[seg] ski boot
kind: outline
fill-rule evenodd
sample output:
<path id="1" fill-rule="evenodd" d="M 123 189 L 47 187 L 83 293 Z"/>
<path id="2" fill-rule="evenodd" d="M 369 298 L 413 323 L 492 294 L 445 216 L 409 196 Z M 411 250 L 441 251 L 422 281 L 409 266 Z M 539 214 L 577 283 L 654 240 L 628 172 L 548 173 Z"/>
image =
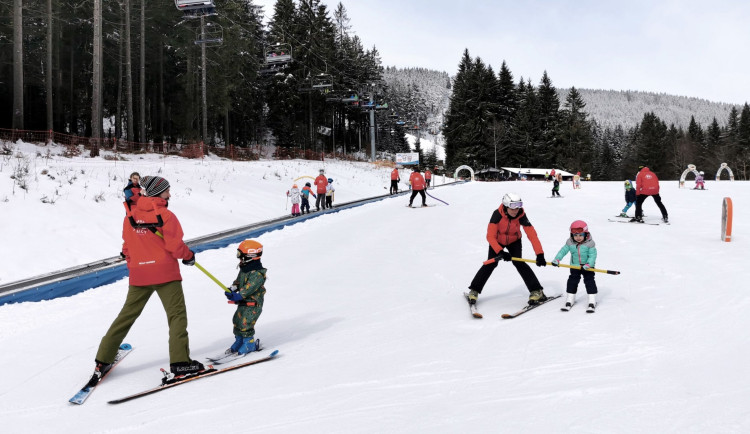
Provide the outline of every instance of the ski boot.
<path id="1" fill-rule="evenodd" d="M 476 304 L 478 297 L 479 293 L 478 292 L 474 290 L 470 290 L 467 295 L 467 297 L 469 304 Z"/>
<path id="2" fill-rule="evenodd" d="M 185 375 L 194 374 L 204 370 L 205 368 L 203 364 L 194 360 L 187 362 L 179 362 L 170 364 L 170 372 L 176 376 L 180 376 Z"/>
<path id="3" fill-rule="evenodd" d="M 575 302 L 575 294 L 568 294 L 567 297 L 565 305 L 560 309 L 563 311 L 569 311 L 572 307 Z"/>
<path id="4" fill-rule="evenodd" d="M 643 219 L 638 217 L 634 217 L 628 222 L 631 222 L 644 223 Z"/>
<path id="5" fill-rule="evenodd" d="M 629 216 L 624 212 L 621 212 L 619 215 L 619 217 L 623 217 L 624 218 Z"/>
<path id="6" fill-rule="evenodd" d="M 546 295 L 542 292 L 544 291 L 540 289 L 541 290 L 537 290 L 531 291 L 529 298 L 528 304 L 530 305 L 534 305 L 538 304 L 547 300 L 547 299 Z"/>
<path id="7" fill-rule="evenodd" d="M 95 360 L 96 365 L 95 370 L 91 378 L 87 384 L 87 387 L 94 387 L 112 367 L 112 364 L 105 363 Z"/>
<path id="8" fill-rule="evenodd" d="M 247 338 L 242 338 L 242 342 L 237 351 L 238 354 L 243 355 L 252 352 L 261 350 L 259 346 L 260 342 L 255 340 L 254 337 L 245 337 Z"/>
<path id="9" fill-rule="evenodd" d="M 594 294 L 589 294 L 589 302 L 588 306 L 586 310 L 587 313 L 594 313 L 596 308 L 596 295 Z"/>

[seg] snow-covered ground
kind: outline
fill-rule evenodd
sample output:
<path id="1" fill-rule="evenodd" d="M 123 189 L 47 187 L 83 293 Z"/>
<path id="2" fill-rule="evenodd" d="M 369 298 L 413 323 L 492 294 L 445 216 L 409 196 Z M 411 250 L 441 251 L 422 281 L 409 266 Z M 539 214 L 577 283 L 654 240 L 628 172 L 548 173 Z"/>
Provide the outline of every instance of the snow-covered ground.
<path id="1" fill-rule="evenodd" d="M 127 280 L 56 300 L 0 306 L 0 414 L 4 432 L 220 432 L 226 430 L 269 433 L 434 432 L 732 433 L 750 432 L 750 376 L 744 374 L 749 352 L 747 271 L 750 191 L 746 182 L 709 182 L 707 191 L 679 190 L 676 182 L 662 182 L 662 196 L 673 224 L 654 226 L 607 222 L 623 207 L 623 190 L 621 182 L 588 182 L 575 192 L 564 182 L 561 199 L 547 199 L 551 185 L 540 182 L 472 183 L 429 191 L 450 204 L 409 210 L 403 196 L 316 218 L 261 236 L 268 275 L 266 303 L 256 331 L 268 350 L 280 349 L 279 360 L 204 379 L 121 405 L 107 405 L 107 401 L 157 385 L 168 362 L 166 321 L 160 302 L 152 299 L 126 338 L 136 348 L 81 407 L 66 402 L 89 376 L 98 342 L 123 304 Z M 170 205 L 192 237 L 267 217 L 283 213 L 284 191 L 292 178 L 316 170 L 316 163 L 301 161 L 245 163 L 143 159 L 143 164 L 97 160 L 70 162 L 78 178 L 53 205 L 40 203 L 33 189 L 23 200 L 8 191 L 7 168 L 0 172 L 0 200 L 3 248 L 0 252 L 5 279 L 48 271 L 65 263 L 57 256 L 73 256 L 93 250 L 98 252 L 80 262 L 118 253 L 122 212 L 118 194 L 124 175 L 135 169 L 147 174 L 160 168 L 176 192 Z M 537 230 L 549 261 L 564 243 L 572 220 L 587 220 L 599 251 L 597 267 L 622 271 L 620 276 L 597 274 L 600 304 L 596 314 L 586 314 L 581 303 L 565 314 L 557 300 L 511 321 L 499 317 L 524 305 L 529 294 L 511 264 L 500 263 L 478 302 L 485 319 L 473 319 L 461 295 L 484 259 L 486 223 L 505 192 L 521 194 L 527 214 Z M 232 312 L 219 288 L 196 268 L 181 266 L 190 322 L 191 351 L 194 358 L 219 353 L 232 342 Z M 385 170 L 328 161 L 325 165 L 344 186 L 356 178 L 359 196 L 384 192 Z M 235 247 L 200 252 L 198 262 L 225 283 L 237 276 Z M 549 294 L 563 293 L 568 270 L 532 267 Z M 719 241 L 722 197 L 734 199 L 734 241 Z M 659 216 L 651 199 L 644 204 L 648 220 Z M 102 190 L 108 199 L 97 203 L 91 197 Z M 524 257 L 533 257 L 530 244 L 524 240 Z M 5 263 L 27 270 L 7 272 Z"/>

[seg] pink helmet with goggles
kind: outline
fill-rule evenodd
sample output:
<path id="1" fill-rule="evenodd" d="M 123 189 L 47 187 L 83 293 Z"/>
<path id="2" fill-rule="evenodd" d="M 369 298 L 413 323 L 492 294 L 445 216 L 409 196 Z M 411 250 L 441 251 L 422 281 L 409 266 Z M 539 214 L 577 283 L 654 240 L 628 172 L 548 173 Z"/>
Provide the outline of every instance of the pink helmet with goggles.
<path id="1" fill-rule="evenodd" d="M 589 229 L 585 221 L 579 220 L 575 220 L 570 226 L 570 233 L 572 237 L 575 234 L 584 234 L 584 239 L 589 235 Z"/>

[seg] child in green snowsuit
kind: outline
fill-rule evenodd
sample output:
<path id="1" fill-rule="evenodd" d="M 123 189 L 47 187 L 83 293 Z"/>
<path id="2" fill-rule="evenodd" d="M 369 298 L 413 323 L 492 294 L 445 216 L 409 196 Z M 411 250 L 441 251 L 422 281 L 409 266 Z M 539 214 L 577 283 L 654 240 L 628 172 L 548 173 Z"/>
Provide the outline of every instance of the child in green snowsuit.
<path id="1" fill-rule="evenodd" d="M 262 265 L 260 259 L 263 247 L 259 242 L 252 240 L 245 240 L 239 245 L 237 255 L 240 260 L 240 271 L 229 292 L 225 293 L 227 299 L 236 304 L 237 308 L 233 318 L 235 341 L 227 352 L 237 353 L 243 355 L 260 349 L 259 341 L 255 341 L 255 325 L 262 311 L 264 300 L 266 275 L 267 271 Z"/>
<path id="2" fill-rule="evenodd" d="M 581 268 L 571 268 L 569 277 L 567 283 L 567 296 L 566 303 L 562 310 L 566 311 L 570 309 L 575 302 L 575 295 L 577 291 L 577 287 L 582 277 L 589 297 L 587 312 L 594 313 L 596 306 L 596 295 L 598 291 L 595 280 L 595 273 L 589 269 L 594 268 L 597 256 L 596 244 L 592 238 L 587 225 L 584 221 L 576 220 L 570 225 L 570 235 L 565 244 L 557 254 L 550 265 L 559 266 L 561 260 L 569 253 L 571 254 L 571 265 L 576 266 Z"/>

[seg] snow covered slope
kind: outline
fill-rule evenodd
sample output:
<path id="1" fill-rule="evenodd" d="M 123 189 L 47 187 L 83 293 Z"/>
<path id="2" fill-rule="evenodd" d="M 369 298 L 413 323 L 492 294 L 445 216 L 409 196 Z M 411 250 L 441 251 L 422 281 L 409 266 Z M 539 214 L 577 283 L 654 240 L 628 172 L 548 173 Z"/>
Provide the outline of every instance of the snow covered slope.
<path id="1" fill-rule="evenodd" d="M 98 342 L 121 307 L 128 286 L 125 280 L 68 298 L 0 306 L 0 415 L 4 432 L 217 432 L 235 430 L 267 433 L 436 432 L 670 432 L 679 433 L 748 432 L 750 428 L 750 377 L 744 374 L 750 350 L 747 334 L 750 294 L 746 289 L 750 222 L 746 217 L 750 194 L 747 182 L 708 182 L 708 191 L 678 190 L 676 182 L 662 183 L 662 196 L 673 224 L 655 226 L 607 222 L 623 207 L 623 190 L 620 182 L 592 182 L 575 191 L 562 184 L 563 199 L 547 199 L 551 185 L 540 182 L 472 183 L 429 191 L 450 204 L 409 210 L 403 196 L 325 216 L 263 235 L 264 265 L 269 268 L 265 309 L 257 325 L 257 335 L 269 349 L 280 349 L 278 360 L 199 381 L 114 407 L 105 402 L 159 384 L 159 368 L 168 366 L 166 320 L 159 300 L 152 299 L 126 339 L 136 348 L 81 408 L 66 402 L 89 376 Z M 523 307 L 529 294 L 511 264 L 499 264 L 478 302 L 485 319 L 473 320 L 461 295 L 486 256 L 485 225 L 504 193 L 519 192 L 550 261 L 565 241 L 571 220 L 587 220 L 599 251 L 598 267 L 622 271 L 621 276 L 597 275 L 600 305 L 596 314 L 586 314 L 580 304 L 564 314 L 555 301 L 516 319 L 502 320 L 499 315 Z M 218 287 L 194 267 L 182 267 L 193 358 L 219 353 L 232 342 L 232 311 Z M 234 204 L 284 200 L 283 196 L 235 186 L 231 176 L 215 176 L 214 190 L 221 190 L 226 208 L 223 213 L 193 200 L 183 191 L 170 207 L 180 216 L 192 215 L 192 228 L 236 224 Z M 47 233 L 46 222 L 84 215 L 99 204 L 86 200 L 76 210 L 47 205 L 45 215 L 34 211 L 37 200 L 8 202 L 27 217 L 23 229 Z M 221 280 L 229 283 L 237 273 L 234 247 L 200 253 L 198 261 Z M 735 205 L 734 242 L 719 241 L 721 198 L 731 196 Z M 568 270 L 532 267 L 549 295 L 563 292 Z M 43 270 L 47 259 L 37 247 L 15 241 L 14 251 L 38 253 L 26 268 Z M 121 213 L 97 213 L 101 226 L 121 224 Z M 242 173 L 229 162 L 211 162 L 214 173 Z M 52 251 L 65 251 L 55 234 L 47 234 Z M 650 200 L 644 205 L 647 218 L 657 219 L 658 211 Z M 81 237 L 82 250 L 101 242 L 95 237 Z M 292 162 L 266 162 L 270 174 Z M 533 257 L 530 244 L 524 241 L 524 257 Z M 119 208 L 114 196 L 105 205 Z"/>

